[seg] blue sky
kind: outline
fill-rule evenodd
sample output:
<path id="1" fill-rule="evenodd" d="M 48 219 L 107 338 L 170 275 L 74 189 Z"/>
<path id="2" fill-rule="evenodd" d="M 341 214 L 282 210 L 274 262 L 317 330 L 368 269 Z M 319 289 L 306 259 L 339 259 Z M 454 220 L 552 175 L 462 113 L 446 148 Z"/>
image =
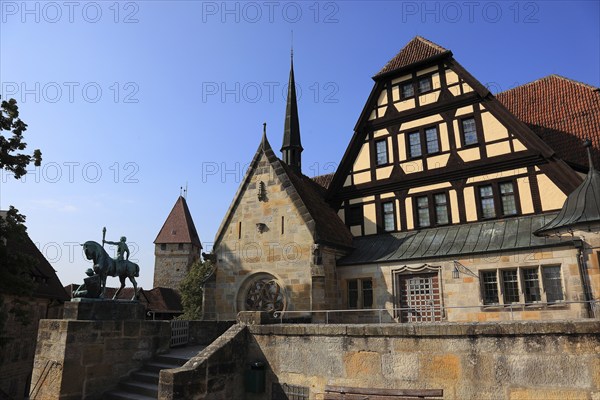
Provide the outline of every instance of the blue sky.
<path id="1" fill-rule="evenodd" d="M 18 99 L 22 119 L 30 126 L 25 136 L 30 149 L 41 148 L 44 163 L 18 182 L 2 170 L 0 177 L 0 209 L 13 205 L 26 215 L 29 234 L 56 269 L 63 284 L 78 283 L 91 263 L 83 258 L 77 243 L 101 239 L 102 226 L 106 226 L 108 241 L 125 235 L 141 268 L 140 284 L 147 289 L 152 286 L 154 240 L 184 185 L 188 185 L 188 203 L 203 244 L 208 248 L 260 141 L 263 122 L 267 122 L 268 137 L 276 152 L 281 144 L 285 109 L 291 37 L 293 32 L 295 76 L 298 84 L 300 125 L 304 149 L 303 172 L 310 176 L 334 171 L 344 152 L 373 83 L 371 77 L 416 34 L 452 50 L 456 60 L 495 93 L 554 73 L 600 87 L 600 2 L 525 1 L 427 2 L 415 1 L 261 2 L 163 1 L 29 2 L 0 0 L 0 95 Z M 119 285 L 115 277 L 108 284 Z"/>

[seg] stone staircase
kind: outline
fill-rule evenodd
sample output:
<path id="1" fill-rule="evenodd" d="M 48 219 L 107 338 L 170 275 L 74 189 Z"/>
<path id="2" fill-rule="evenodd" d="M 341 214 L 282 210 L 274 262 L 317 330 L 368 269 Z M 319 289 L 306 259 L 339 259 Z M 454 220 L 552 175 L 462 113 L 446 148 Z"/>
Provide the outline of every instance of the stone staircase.
<path id="1" fill-rule="evenodd" d="M 120 382 L 117 388 L 104 393 L 103 400 L 149 400 L 158 398 L 158 390 L 159 374 L 161 370 L 166 369 L 178 368 L 184 364 L 192 357 L 201 351 L 206 346 L 192 346 L 173 349 L 168 353 L 156 356 L 155 358 L 145 364 L 141 370 L 132 373 L 125 379 Z"/>

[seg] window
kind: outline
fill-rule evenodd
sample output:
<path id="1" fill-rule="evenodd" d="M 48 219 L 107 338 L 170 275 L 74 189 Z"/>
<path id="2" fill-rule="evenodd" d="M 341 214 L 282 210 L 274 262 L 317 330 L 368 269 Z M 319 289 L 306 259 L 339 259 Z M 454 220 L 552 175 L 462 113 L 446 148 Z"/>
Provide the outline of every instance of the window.
<path id="1" fill-rule="evenodd" d="M 502 270 L 502 274 L 503 294 L 504 304 L 515 303 L 519 303 L 519 288 L 517 276 L 517 270 Z"/>
<path id="2" fill-rule="evenodd" d="M 522 267 L 514 269 L 489 270 L 480 272 L 480 279 L 483 304 L 486 305 L 520 303 L 547 303 L 551 304 L 564 300 L 561 277 L 560 266 L 537 266 L 535 267 Z M 500 283 L 498 280 L 499 276 L 501 279 Z M 540 282 L 540 276 L 543 276 Z"/>
<path id="3" fill-rule="evenodd" d="M 517 215 L 519 212 L 516 188 L 514 182 L 511 181 L 507 182 L 497 182 L 490 184 L 479 186 L 478 191 L 477 190 L 480 209 L 480 218 L 485 219 L 506 216 Z"/>
<path id="4" fill-rule="evenodd" d="M 394 202 L 386 202 L 382 204 L 383 218 L 383 229 L 387 232 L 396 230 L 395 223 L 395 219 Z"/>
<path id="5" fill-rule="evenodd" d="M 401 90 L 401 99 L 406 99 L 414 96 L 414 87 L 412 81 L 401 84 L 400 88 Z"/>
<path id="6" fill-rule="evenodd" d="M 525 300 L 526 303 L 538 302 L 541 301 L 541 296 L 538 276 L 538 272 L 537 268 L 522 268 L 523 280 L 523 284 Z"/>
<path id="7" fill-rule="evenodd" d="M 166 250 L 166 243 L 165 245 L 164 243 L 160 245 L 160 248 L 162 251 Z"/>
<path id="8" fill-rule="evenodd" d="M 476 119 L 472 118 L 462 119 L 462 127 L 464 146 L 467 146 L 477 144 L 478 142 L 475 120 Z"/>
<path id="9" fill-rule="evenodd" d="M 178 250 L 183 250 L 183 243 L 179 243 L 178 246 Z"/>
<path id="10" fill-rule="evenodd" d="M 424 196 L 417 197 L 415 201 L 416 219 L 418 227 L 429 227 L 435 225 L 435 226 L 448 224 L 450 221 L 449 215 L 448 198 L 446 193 L 437 193 Z M 433 208 L 429 206 L 433 204 Z"/>
<path id="11" fill-rule="evenodd" d="M 542 269 L 542 274 L 544 290 L 546 297 L 546 301 L 549 303 L 553 303 L 558 302 L 564 300 L 561 279 L 560 266 L 543 266 Z"/>
<path id="12" fill-rule="evenodd" d="M 349 226 L 358 225 L 362 225 L 363 223 L 363 209 L 362 205 L 357 205 L 359 206 L 352 206 L 348 208 L 347 207 L 346 217 L 347 225 Z"/>
<path id="13" fill-rule="evenodd" d="M 447 199 L 446 194 L 443 193 L 434 195 L 435 207 L 436 225 L 443 225 L 449 223 L 448 212 Z"/>
<path id="14" fill-rule="evenodd" d="M 347 281 L 348 295 L 348 308 L 371 308 L 373 305 L 373 290 L 372 281 L 369 277 L 364 279 L 353 279 Z"/>
<path id="15" fill-rule="evenodd" d="M 497 279 L 497 275 L 496 270 L 491 271 L 482 271 L 481 274 L 483 304 L 487 305 L 492 304 L 497 304 L 499 303 Z"/>
<path id="16" fill-rule="evenodd" d="M 424 154 L 434 154 L 440 152 L 439 143 L 439 139 L 437 126 L 430 127 L 414 132 L 407 133 L 407 141 L 408 139 L 407 147 L 408 157 L 413 158 L 420 157 Z"/>
<path id="17" fill-rule="evenodd" d="M 420 157 L 422 154 L 420 137 L 420 133 L 418 132 L 408 133 L 409 143 L 409 153 L 410 157 Z"/>
<path id="18" fill-rule="evenodd" d="M 517 214 L 516 201 L 515 203 L 514 187 L 512 182 L 505 182 L 500 184 L 500 192 L 502 204 L 502 211 L 503 215 L 513 215 Z"/>
<path id="19" fill-rule="evenodd" d="M 417 197 L 416 202 L 417 206 L 418 226 L 421 227 L 428 227 L 431 225 L 430 220 L 428 196 L 420 196 L 422 197 Z"/>
<path id="20" fill-rule="evenodd" d="M 426 129 L 425 130 L 426 141 L 427 147 L 427 154 L 431 154 L 439 152 L 438 132 L 436 127 L 431 127 Z"/>
<path id="21" fill-rule="evenodd" d="M 387 140 L 384 139 L 376 142 L 376 165 L 384 165 L 388 163 L 388 161 Z"/>
<path id="22" fill-rule="evenodd" d="M 479 187 L 480 200 L 482 216 L 484 218 L 493 218 L 496 216 L 495 209 L 494 199 L 492 185 L 487 185 Z"/>
<path id="23" fill-rule="evenodd" d="M 432 83 L 430 75 L 429 77 L 425 77 L 419 78 L 418 83 L 418 89 L 419 93 L 423 93 L 428 92 L 432 90 Z"/>

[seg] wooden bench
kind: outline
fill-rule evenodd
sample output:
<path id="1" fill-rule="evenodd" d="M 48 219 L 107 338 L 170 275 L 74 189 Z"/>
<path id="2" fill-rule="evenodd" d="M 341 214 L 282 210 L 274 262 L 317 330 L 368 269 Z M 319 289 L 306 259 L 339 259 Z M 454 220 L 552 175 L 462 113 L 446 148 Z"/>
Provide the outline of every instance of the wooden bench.
<path id="1" fill-rule="evenodd" d="M 443 398 L 443 389 L 392 389 L 370 388 L 344 387 L 327 385 L 325 388 L 324 400 L 391 400 L 395 399 L 402 400 L 414 400 L 430 398 Z"/>

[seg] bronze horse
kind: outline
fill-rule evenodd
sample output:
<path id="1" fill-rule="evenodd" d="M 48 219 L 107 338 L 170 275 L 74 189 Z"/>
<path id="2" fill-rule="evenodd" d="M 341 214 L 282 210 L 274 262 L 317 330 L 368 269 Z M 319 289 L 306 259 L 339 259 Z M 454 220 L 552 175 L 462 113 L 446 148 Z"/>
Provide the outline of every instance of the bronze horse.
<path id="1" fill-rule="evenodd" d="M 125 278 L 129 278 L 134 288 L 134 294 L 131 300 L 135 300 L 137 295 L 137 284 L 135 277 L 139 277 L 139 266 L 128 260 L 116 260 L 110 257 L 103 247 L 99 243 L 92 241 L 88 241 L 82 244 L 85 256 L 89 260 L 93 260 L 94 264 L 94 270 L 101 278 L 102 285 L 101 296 L 103 298 L 105 294 L 107 276 L 119 277 L 121 285 L 113 297 L 114 300 L 125 286 Z"/>

